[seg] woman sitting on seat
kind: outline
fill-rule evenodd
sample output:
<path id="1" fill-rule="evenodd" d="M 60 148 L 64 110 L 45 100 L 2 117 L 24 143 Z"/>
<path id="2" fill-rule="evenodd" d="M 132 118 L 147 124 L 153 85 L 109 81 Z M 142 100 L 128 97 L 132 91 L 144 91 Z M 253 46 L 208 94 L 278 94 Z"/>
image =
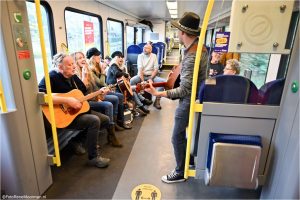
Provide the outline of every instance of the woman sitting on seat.
<path id="1" fill-rule="evenodd" d="M 106 80 L 105 70 L 106 68 L 106 64 L 101 62 L 101 52 L 95 47 L 88 50 L 86 55 L 89 60 L 89 67 L 92 72 L 92 75 L 95 82 L 98 88 L 107 87 Z M 130 129 L 132 128 L 129 124 L 125 124 L 124 121 L 124 104 L 123 106 L 124 97 L 122 93 L 109 91 L 107 95 L 106 95 L 104 100 L 112 103 L 114 107 L 114 121 L 117 125 L 116 128 L 120 128 L 117 126 L 120 126 L 126 129 Z"/>
<path id="2" fill-rule="evenodd" d="M 123 57 L 124 59 L 124 57 L 122 53 L 123 52 L 117 51 L 112 54 L 112 60 L 110 64 L 110 66 L 107 72 L 107 81 L 106 79 L 107 84 L 113 84 L 117 83 L 118 80 L 117 79 L 122 77 L 123 76 L 128 79 L 130 78 L 128 73 L 125 72 L 125 68 L 123 64 L 124 62 Z M 148 114 L 150 111 L 144 107 L 144 103 L 146 105 L 150 105 L 152 102 L 147 99 L 140 94 L 137 94 L 134 90 L 133 93 L 133 97 L 134 101 L 137 105 L 137 106 L 143 113 Z"/>
<path id="3" fill-rule="evenodd" d="M 113 120 L 113 105 L 112 103 L 108 101 L 104 101 L 104 97 L 107 94 L 103 94 L 89 101 L 89 104 L 92 110 L 102 113 L 108 116 L 110 120 L 109 121 L 109 126 L 107 139 L 110 144 L 115 147 L 122 147 L 122 144 L 120 143 L 116 137 L 115 133 L 116 125 Z M 76 72 L 75 72 L 85 85 L 87 89 L 88 93 L 94 92 L 98 90 L 100 90 L 99 89 L 94 82 L 95 82 L 89 69 L 87 64 L 83 53 L 81 52 L 77 52 L 72 54 L 73 57 L 75 61 L 76 67 Z M 105 89 L 105 93 L 109 92 Z"/>

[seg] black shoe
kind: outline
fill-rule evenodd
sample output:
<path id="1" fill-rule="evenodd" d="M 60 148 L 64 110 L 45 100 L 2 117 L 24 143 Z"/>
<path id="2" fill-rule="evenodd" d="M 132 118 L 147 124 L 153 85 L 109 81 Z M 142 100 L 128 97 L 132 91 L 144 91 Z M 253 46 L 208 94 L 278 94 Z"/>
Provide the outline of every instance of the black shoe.
<path id="1" fill-rule="evenodd" d="M 140 110 L 147 114 L 149 114 L 151 112 L 143 106 L 141 106 L 137 108 L 141 109 Z"/>
<path id="2" fill-rule="evenodd" d="M 123 123 L 122 127 L 125 129 L 132 129 L 132 127 L 128 124 Z"/>
<path id="3" fill-rule="evenodd" d="M 166 183 L 170 183 L 183 182 L 186 180 L 184 177 L 185 176 L 178 173 L 175 170 L 173 171 L 169 174 L 162 177 L 161 180 Z"/>
<path id="4" fill-rule="evenodd" d="M 147 116 L 147 113 L 145 113 L 140 109 L 138 108 L 137 107 L 135 112 L 138 114 L 134 116 L 143 116 L 141 117 Z"/>
<path id="5" fill-rule="evenodd" d="M 118 131 L 123 131 L 125 129 L 121 126 L 119 126 L 116 122 L 115 124 L 115 130 Z"/>
<path id="6" fill-rule="evenodd" d="M 152 104 L 153 102 L 153 101 L 146 98 L 141 102 L 145 105 L 149 105 L 148 106 Z"/>
<path id="7" fill-rule="evenodd" d="M 110 160 L 109 158 L 106 158 L 99 156 L 96 157 L 90 160 L 88 160 L 88 165 L 95 166 L 99 168 L 104 168 L 108 167 Z"/>

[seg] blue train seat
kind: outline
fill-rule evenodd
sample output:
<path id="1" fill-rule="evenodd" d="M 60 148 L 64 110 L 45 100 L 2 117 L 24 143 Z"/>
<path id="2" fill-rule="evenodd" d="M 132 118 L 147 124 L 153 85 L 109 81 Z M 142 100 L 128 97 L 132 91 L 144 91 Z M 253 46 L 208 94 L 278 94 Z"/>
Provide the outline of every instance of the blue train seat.
<path id="1" fill-rule="evenodd" d="M 278 79 L 267 83 L 260 88 L 259 91 L 259 103 L 265 105 L 280 105 L 281 98 L 284 86 L 285 80 L 283 77 L 282 79 Z"/>
<path id="2" fill-rule="evenodd" d="M 158 59 L 159 56 L 159 54 L 158 56 L 160 49 L 159 51 L 159 47 L 155 46 L 152 46 L 152 53 L 156 54 Z"/>
<path id="3" fill-rule="evenodd" d="M 142 49 L 143 52 L 143 49 L 146 44 L 147 43 L 141 43 L 137 45 Z"/>
<path id="4" fill-rule="evenodd" d="M 162 42 L 157 42 L 156 44 L 160 45 L 162 50 L 161 49 L 162 55 L 161 54 L 162 61 L 162 63 L 165 57 L 166 48 L 166 44 Z"/>
<path id="5" fill-rule="evenodd" d="M 138 55 L 142 53 L 142 49 L 137 45 L 130 45 L 127 49 L 127 65 L 128 71 L 131 77 L 135 76 L 137 73 L 137 61 Z"/>
<path id="6" fill-rule="evenodd" d="M 214 77 L 216 80 L 216 85 L 210 85 L 203 82 L 199 88 L 198 97 L 200 103 L 207 102 L 235 103 L 244 104 L 248 102 L 251 83 L 252 83 L 252 86 L 256 86 L 247 78 L 241 76 L 231 75 L 219 75 Z M 196 142 L 199 138 L 199 133 L 201 117 L 200 113 L 197 120 L 196 132 L 193 136 L 192 142 L 191 153 L 195 157 L 197 155 L 198 143 Z M 257 93 L 257 88 L 256 91 Z"/>
<path id="7" fill-rule="evenodd" d="M 161 68 L 162 62 L 162 53 L 163 49 L 162 49 L 161 45 L 159 45 L 155 43 L 155 44 L 152 45 L 152 52 L 155 53 L 153 51 L 156 47 L 157 52 L 157 54 L 156 52 L 158 62 L 159 68 Z"/>
<path id="8" fill-rule="evenodd" d="M 201 104 L 204 101 L 214 102 L 233 103 L 247 103 L 248 101 L 249 94 L 251 81 L 245 77 L 233 75 L 220 75 L 215 77 L 216 81 L 216 85 L 211 85 L 203 83 L 200 87 L 198 94 L 198 98 Z"/>
<path id="9" fill-rule="evenodd" d="M 256 189 L 258 186 L 258 170 L 262 147 L 262 141 L 261 136 L 255 135 L 226 134 L 225 134 L 211 133 L 209 135 L 209 140 L 207 157 L 205 175 L 205 181 L 206 185 L 227 186 L 241 188 Z"/>

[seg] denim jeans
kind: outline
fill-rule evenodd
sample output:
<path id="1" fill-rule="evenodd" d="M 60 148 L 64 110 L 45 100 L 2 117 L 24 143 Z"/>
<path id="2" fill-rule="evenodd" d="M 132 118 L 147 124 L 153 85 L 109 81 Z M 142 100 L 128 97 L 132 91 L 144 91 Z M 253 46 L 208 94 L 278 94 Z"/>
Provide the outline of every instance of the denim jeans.
<path id="1" fill-rule="evenodd" d="M 118 109 L 119 99 L 117 96 L 109 94 L 108 94 L 106 95 L 105 96 L 104 101 L 106 101 L 110 102 L 113 106 L 113 114 L 115 117 L 118 113 Z"/>
<path id="2" fill-rule="evenodd" d="M 86 140 L 88 152 L 88 156 L 90 160 L 91 159 L 97 156 L 97 155 L 98 133 L 100 129 L 100 127 L 106 127 L 108 123 L 108 117 L 100 113 L 92 112 L 92 114 L 82 114 L 76 117 L 74 120 L 67 128 L 74 129 L 84 130 L 86 134 Z"/>
<path id="3" fill-rule="evenodd" d="M 99 101 L 89 101 L 89 103 L 91 110 L 102 113 L 103 114 L 104 114 L 109 117 L 109 124 L 114 124 L 113 117 L 113 104 L 111 102 L 105 101 L 97 102 Z"/>
<path id="4" fill-rule="evenodd" d="M 136 85 L 136 84 L 141 82 L 141 80 L 139 76 L 140 75 L 137 75 L 133 77 L 130 80 L 130 84 L 132 85 Z M 165 82 L 167 81 L 163 78 L 156 76 L 155 77 L 153 80 L 154 83 L 159 82 Z M 151 76 L 144 76 L 144 81 L 145 81 L 149 80 Z M 158 87 L 157 91 L 158 89 L 158 91 L 162 91 L 165 89 L 162 87 Z"/>
<path id="5" fill-rule="evenodd" d="M 190 103 L 190 99 L 180 99 L 179 104 L 176 110 L 175 115 L 175 122 L 173 130 L 172 141 L 176 163 L 176 169 L 175 167 L 176 172 L 182 175 L 184 174 L 185 157 L 186 153 L 186 142 L 187 144 L 186 135 L 186 128 L 188 125 L 189 117 Z"/>
<path id="6" fill-rule="evenodd" d="M 122 93 L 116 92 L 110 92 L 107 94 L 111 96 L 113 95 L 117 97 L 118 97 L 118 105 L 116 110 L 114 107 L 114 115 L 117 115 L 117 120 L 121 122 L 122 124 L 124 121 L 124 95 Z"/>

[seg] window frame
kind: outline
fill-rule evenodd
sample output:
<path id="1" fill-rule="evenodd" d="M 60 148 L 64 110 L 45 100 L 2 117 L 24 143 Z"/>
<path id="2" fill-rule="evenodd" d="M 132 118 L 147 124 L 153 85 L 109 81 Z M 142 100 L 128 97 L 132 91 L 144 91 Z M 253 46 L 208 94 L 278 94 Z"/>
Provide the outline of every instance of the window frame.
<path id="1" fill-rule="evenodd" d="M 108 26 L 107 25 L 108 21 L 112 21 L 121 23 L 122 27 L 122 51 L 124 55 L 124 39 L 125 41 L 124 36 L 124 22 L 123 21 L 112 18 L 108 17 L 110 18 L 107 18 L 106 23 L 107 28 Z M 108 39 L 108 31 L 105 32 L 107 32 L 107 41 Z M 110 52 L 111 55 L 113 52 Z M 108 28 L 106 29 L 108 30 Z"/>
<path id="2" fill-rule="evenodd" d="M 127 45 L 128 41 L 127 43 L 128 36 L 127 31 L 127 27 L 132 27 L 133 29 L 133 46 L 135 43 L 135 27 L 127 25 L 125 26 L 126 32 L 126 49 L 129 47 Z"/>
<path id="3" fill-rule="evenodd" d="M 102 18 L 101 16 L 94 13 L 89 12 L 82 10 L 77 9 L 72 7 L 65 7 L 64 12 L 64 17 L 65 31 L 65 35 L 67 44 L 66 44 L 68 48 L 68 41 L 67 32 L 66 21 L 66 17 L 65 12 L 68 11 L 75 12 L 75 13 L 87 15 L 98 18 L 99 22 L 99 31 L 101 34 L 100 40 L 100 44 L 101 46 L 99 50 L 101 51 L 99 52 L 103 52 L 103 23 Z"/>
<path id="4" fill-rule="evenodd" d="M 51 7 L 47 1 L 43 0 L 40 3 L 40 5 L 44 7 L 46 11 L 49 24 L 49 28 L 48 26 L 50 37 L 50 43 L 51 55 L 53 56 L 57 53 L 57 49 L 56 40 L 54 24 L 53 13 Z M 28 2 L 35 3 L 34 0 L 25 0 Z"/>

